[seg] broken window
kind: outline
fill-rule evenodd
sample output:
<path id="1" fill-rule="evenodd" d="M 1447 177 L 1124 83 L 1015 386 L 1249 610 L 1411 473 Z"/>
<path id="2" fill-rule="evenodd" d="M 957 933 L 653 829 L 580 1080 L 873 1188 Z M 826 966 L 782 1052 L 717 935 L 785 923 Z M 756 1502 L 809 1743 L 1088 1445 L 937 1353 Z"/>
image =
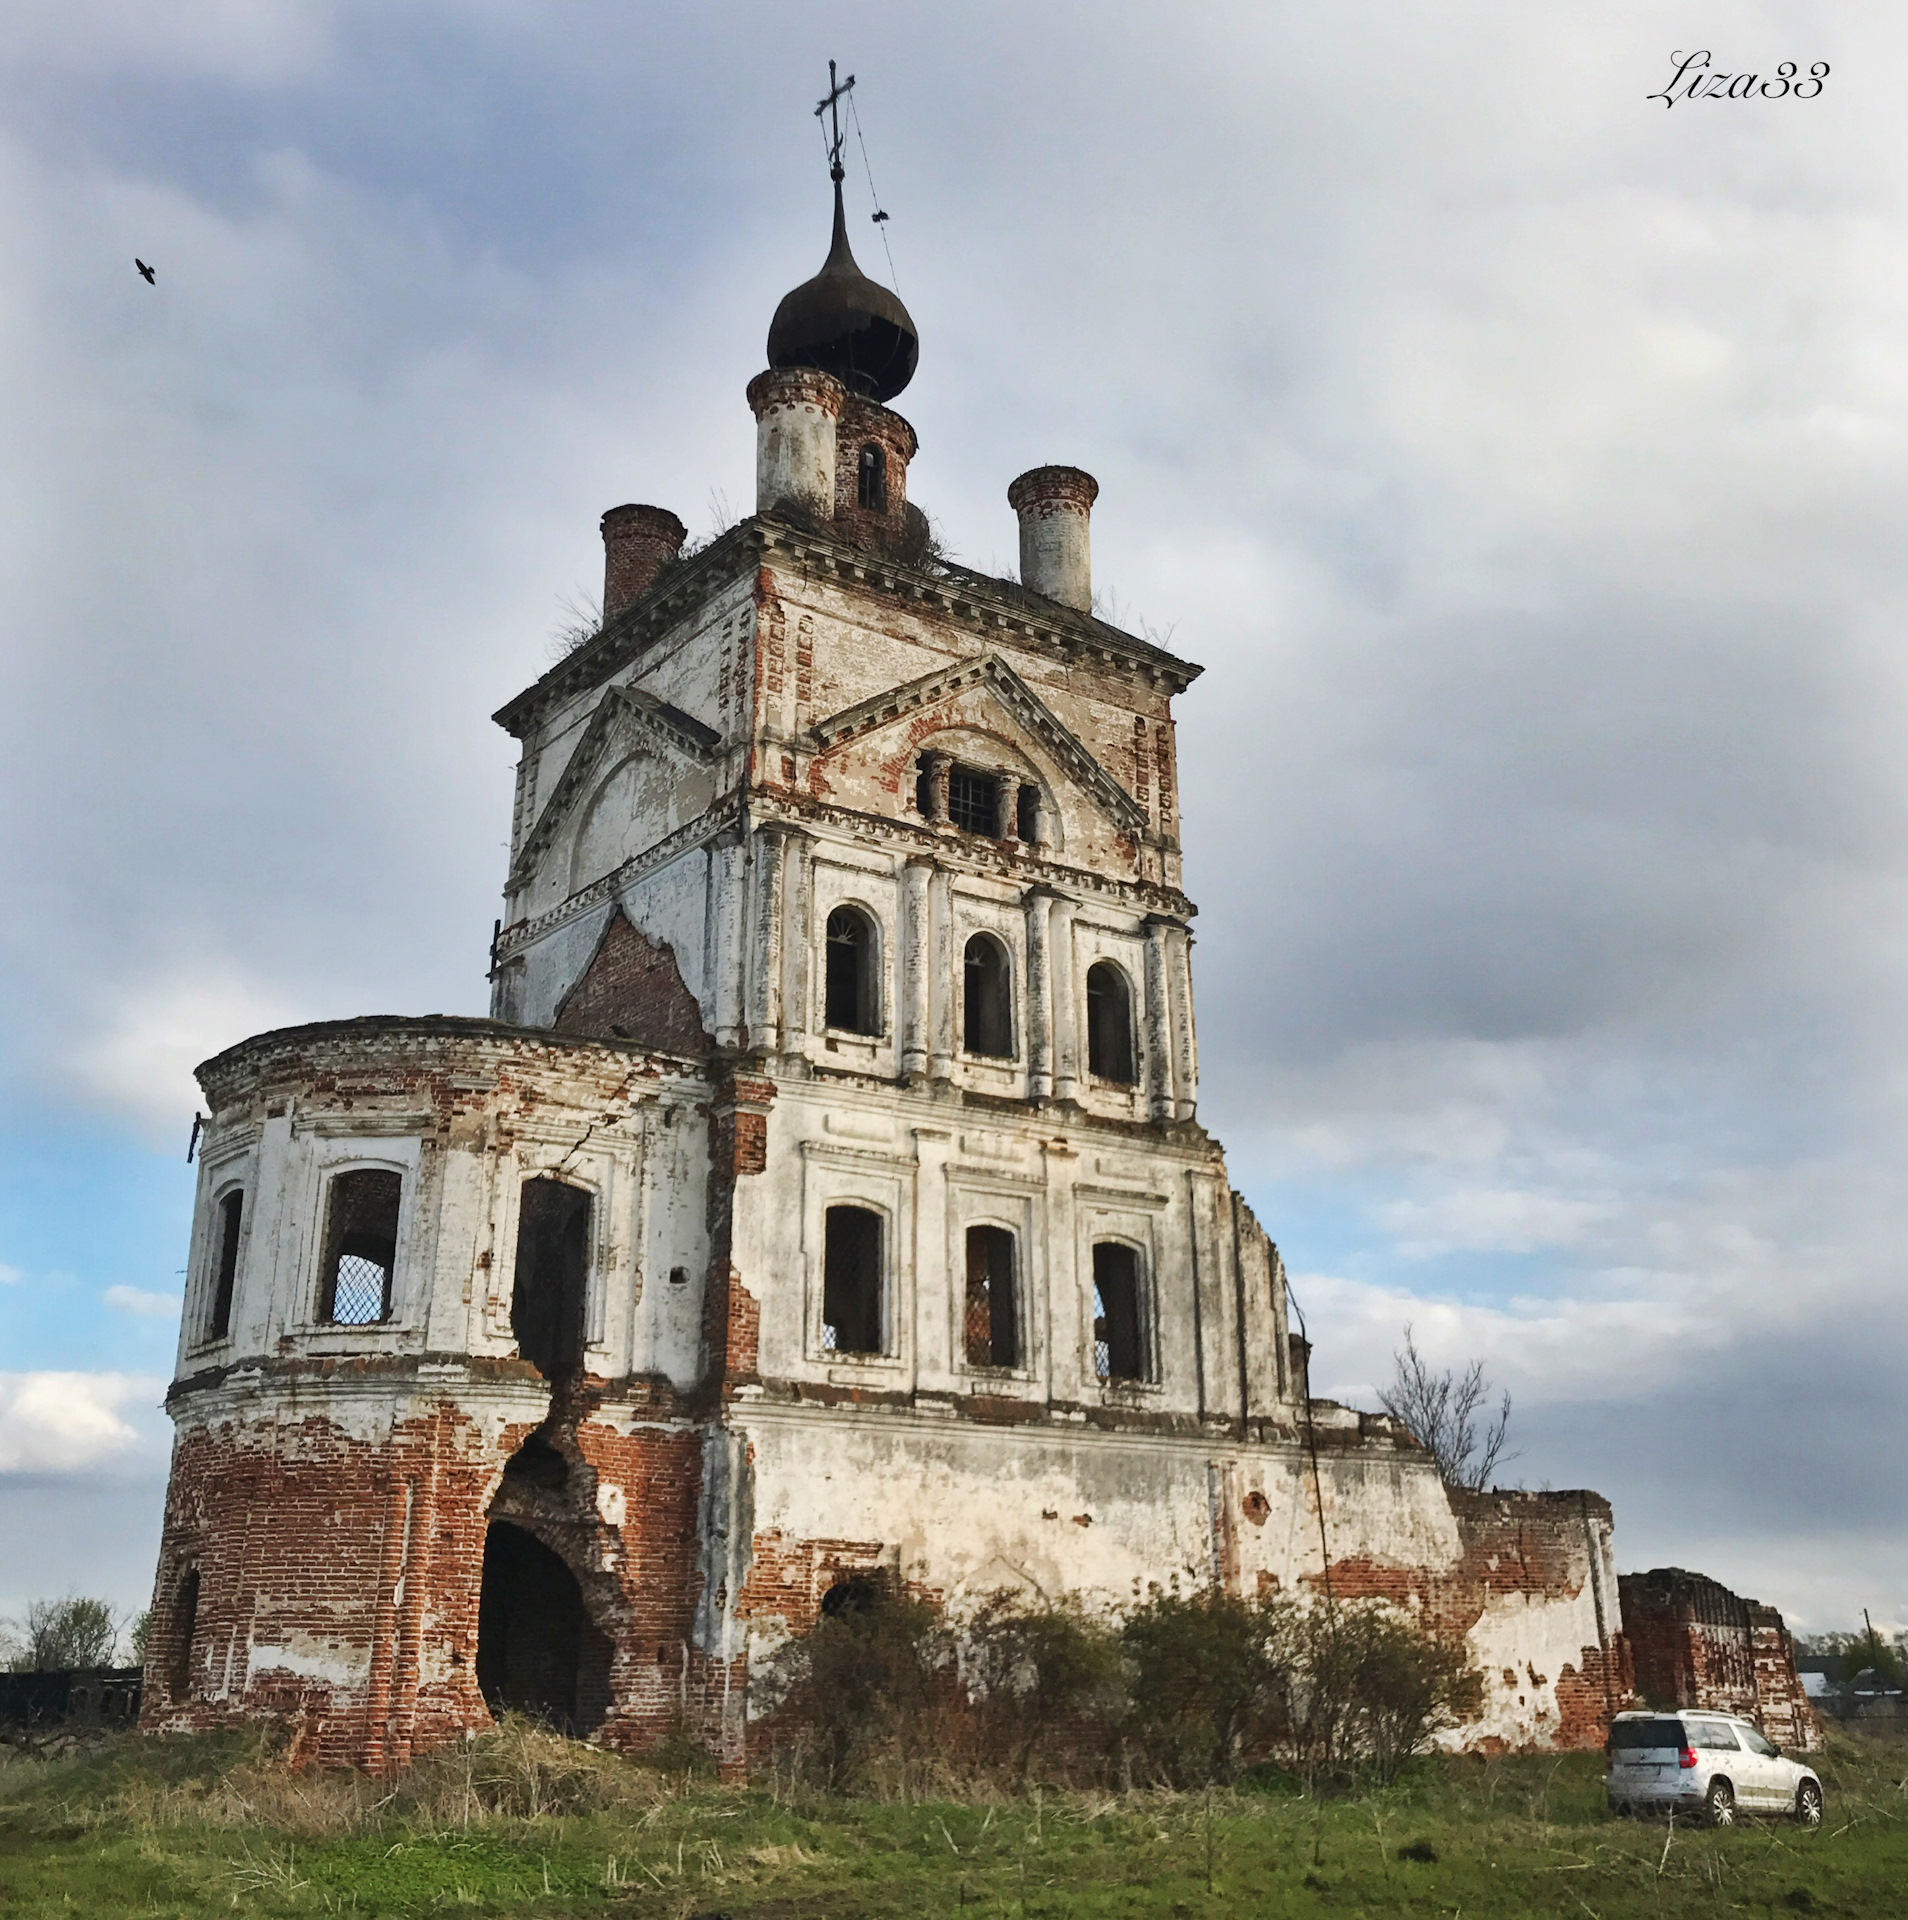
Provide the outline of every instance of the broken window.
<path id="1" fill-rule="evenodd" d="M 877 937 L 870 918 L 858 909 L 846 906 L 833 909 L 826 923 L 825 1022 L 828 1027 L 863 1034 L 878 1034 L 881 1028 L 876 980 Z"/>
<path id="2" fill-rule="evenodd" d="M 1131 1086 L 1137 1079 L 1133 1044 L 1132 995 L 1125 972 L 1111 962 L 1099 961 L 1089 968 L 1086 987 L 1089 1071 L 1093 1076 Z"/>
<path id="3" fill-rule="evenodd" d="M 878 444 L 866 444 L 860 450 L 858 465 L 858 504 L 863 509 L 884 513 L 888 505 L 885 466 L 885 452 Z"/>
<path id="4" fill-rule="evenodd" d="M 995 775 L 956 765 L 948 771 L 948 819 L 964 831 L 996 838 L 999 833 L 1000 782 Z"/>
<path id="5" fill-rule="evenodd" d="M 1016 807 L 1016 834 L 1020 840 L 1030 846 L 1037 845 L 1041 840 L 1040 793 L 1037 787 L 1023 782 L 1018 789 Z"/>
<path id="6" fill-rule="evenodd" d="M 997 1226 L 971 1226 L 966 1233 L 966 1286 L 964 1332 L 966 1357 L 969 1367 L 1013 1368 L 1019 1364 L 1014 1234 Z"/>
<path id="7" fill-rule="evenodd" d="M 174 1702 L 183 1702 L 189 1695 L 201 1576 L 197 1568 L 191 1568 L 184 1574 L 177 1589 L 173 1608 L 171 1657 L 166 1674 L 167 1691 Z"/>
<path id="8" fill-rule="evenodd" d="M 520 1354 L 548 1378 L 579 1366 L 584 1355 L 591 1207 L 588 1193 L 551 1178 L 535 1178 L 522 1183 L 512 1307 L 512 1327 Z"/>
<path id="9" fill-rule="evenodd" d="M 996 1058 L 1012 1058 L 1014 1051 L 1011 1012 L 1011 964 L 1003 945 L 991 935 L 977 934 L 966 944 L 964 964 L 964 1048 L 970 1054 Z"/>
<path id="10" fill-rule="evenodd" d="M 864 1207 L 845 1205 L 828 1208 L 825 1223 L 822 1345 L 825 1351 L 849 1354 L 879 1354 L 882 1350 L 882 1221 L 880 1215 Z"/>
<path id="11" fill-rule="evenodd" d="M 374 1169 L 358 1169 L 335 1175 L 330 1184 L 319 1319 L 339 1325 L 356 1326 L 378 1323 L 390 1317 L 402 1184 L 398 1172 Z"/>
<path id="12" fill-rule="evenodd" d="M 1104 1240 L 1093 1245 L 1095 1374 L 1104 1382 L 1133 1381 L 1146 1378 L 1138 1253 L 1131 1245 Z"/>
<path id="13" fill-rule="evenodd" d="M 235 1189 L 222 1197 L 218 1205 L 219 1247 L 214 1275 L 213 1297 L 207 1327 L 207 1338 L 214 1340 L 224 1339 L 229 1336 L 239 1252 L 243 1209 L 243 1190 Z"/>

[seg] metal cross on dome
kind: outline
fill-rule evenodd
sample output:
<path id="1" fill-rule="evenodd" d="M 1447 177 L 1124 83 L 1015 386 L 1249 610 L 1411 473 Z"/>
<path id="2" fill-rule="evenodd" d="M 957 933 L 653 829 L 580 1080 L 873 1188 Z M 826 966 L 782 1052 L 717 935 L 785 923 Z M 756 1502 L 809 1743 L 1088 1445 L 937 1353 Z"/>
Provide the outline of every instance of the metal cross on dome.
<path id="1" fill-rule="evenodd" d="M 829 60 L 830 92 L 818 104 L 814 113 L 819 120 L 825 113 L 830 116 L 831 130 L 828 147 L 832 180 L 839 184 L 845 177 L 841 157 L 843 137 L 839 122 L 839 102 L 855 87 L 855 76 L 851 74 L 843 81 L 837 81 L 837 62 Z"/>

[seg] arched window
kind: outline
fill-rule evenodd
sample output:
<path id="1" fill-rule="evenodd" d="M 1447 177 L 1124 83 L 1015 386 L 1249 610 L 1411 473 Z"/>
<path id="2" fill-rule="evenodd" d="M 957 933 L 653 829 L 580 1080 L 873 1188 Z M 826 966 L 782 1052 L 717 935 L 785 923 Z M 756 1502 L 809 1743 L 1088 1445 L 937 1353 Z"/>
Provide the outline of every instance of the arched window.
<path id="1" fill-rule="evenodd" d="M 998 1226 L 972 1226 L 966 1233 L 966 1282 L 964 1339 L 967 1362 L 970 1367 L 1012 1368 L 1019 1364 L 1014 1234 Z"/>
<path id="2" fill-rule="evenodd" d="M 200 1573 L 196 1567 L 185 1572 L 176 1591 L 171 1624 L 171 1647 L 165 1677 L 168 1692 L 173 1703 L 183 1703 L 188 1697 L 191 1683 L 193 1643 L 195 1639 L 200 1589 Z"/>
<path id="3" fill-rule="evenodd" d="M 877 987 L 877 935 L 868 916 L 855 907 L 836 907 L 827 918 L 825 944 L 825 1024 L 831 1028 L 872 1036 L 882 1031 Z"/>
<path id="4" fill-rule="evenodd" d="M 331 1181 L 328 1199 L 325 1250 L 321 1278 L 320 1319 L 348 1326 L 374 1324 L 390 1318 L 402 1182 L 398 1172 L 374 1169 L 359 1169 L 337 1174 Z"/>
<path id="5" fill-rule="evenodd" d="M 584 1354 L 591 1206 L 589 1193 L 550 1178 L 534 1178 L 522 1183 L 512 1305 L 512 1327 L 520 1354 L 548 1378 L 580 1366 Z"/>
<path id="6" fill-rule="evenodd" d="M 1095 1374 L 1104 1382 L 1135 1381 L 1147 1378 L 1146 1355 L 1138 1252 L 1129 1245 L 1104 1240 L 1093 1245 Z"/>
<path id="7" fill-rule="evenodd" d="M 239 1253 L 243 1210 L 243 1190 L 235 1189 L 222 1197 L 218 1205 L 219 1239 L 211 1308 L 207 1324 L 207 1339 L 220 1340 L 229 1337 Z"/>
<path id="8" fill-rule="evenodd" d="M 828 1208 L 825 1217 L 822 1345 L 826 1351 L 848 1354 L 880 1354 L 884 1349 L 882 1319 L 882 1221 L 880 1215 L 863 1207 L 843 1205 Z"/>
<path id="9" fill-rule="evenodd" d="M 966 944 L 964 964 L 964 1048 L 969 1054 L 995 1058 L 1014 1057 L 1013 1024 L 1011 1016 L 1011 965 L 1003 945 L 991 935 L 977 934 Z"/>
<path id="10" fill-rule="evenodd" d="M 1102 960 L 1089 967 L 1086 986 L 1088 1061 L 1090 1075 L 1125 1085 L 1133 1085 L 1137 1079 L 1133 1041 L 1132 998 L 1126 974 L 1115 964 Z"/>
<path id="11" fill-rule="evenodd" d="M 860 449 L 858 465 L 858 504 L 862 509 L 884 513 L 888 505 L 885 466 L 885 452 L 880 446 L 870 443 Z"/>

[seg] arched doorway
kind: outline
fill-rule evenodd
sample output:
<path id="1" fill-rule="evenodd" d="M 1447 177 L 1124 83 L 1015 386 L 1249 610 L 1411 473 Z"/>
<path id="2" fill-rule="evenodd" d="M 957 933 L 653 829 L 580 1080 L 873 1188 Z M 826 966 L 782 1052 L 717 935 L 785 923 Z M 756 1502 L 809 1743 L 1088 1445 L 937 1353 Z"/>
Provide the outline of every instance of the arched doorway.
<path id="1" fill-rule="evenodd" d="M 588 1733 L 600 1724 L 607 1706 L 608 1641 L 588 1620 L 579 1583 L 563 1559 L 524 1529 L 501 1519 L 490 1523 L 486 1538 L 479 1611 L 477 1680 L 493 1717 L 516 1711 L 570 1734 Z"/>

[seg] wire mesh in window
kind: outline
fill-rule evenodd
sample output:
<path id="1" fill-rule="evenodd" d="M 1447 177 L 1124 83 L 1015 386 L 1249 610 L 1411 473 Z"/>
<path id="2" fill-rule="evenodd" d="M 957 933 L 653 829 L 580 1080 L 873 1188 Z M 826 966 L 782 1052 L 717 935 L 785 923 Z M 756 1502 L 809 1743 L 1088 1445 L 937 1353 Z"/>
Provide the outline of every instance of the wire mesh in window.
<path id="1" fill-rule="evenodd" d="M 386 1266 L 360 1255 L 343 1254 L 339 1257 L 334 1283 L 332 1321 L 337 1324 L 351 1326 L 374 1324 L 384 1318 L 389 1272 Z"/>
<path id="2" fill-rule="evenodd" d="M 948 813 L 950 821 L 962 830 L 991 837 L 998 834 L 999 783 L 995 776 L 955 765 L 948 772 Z"/>

